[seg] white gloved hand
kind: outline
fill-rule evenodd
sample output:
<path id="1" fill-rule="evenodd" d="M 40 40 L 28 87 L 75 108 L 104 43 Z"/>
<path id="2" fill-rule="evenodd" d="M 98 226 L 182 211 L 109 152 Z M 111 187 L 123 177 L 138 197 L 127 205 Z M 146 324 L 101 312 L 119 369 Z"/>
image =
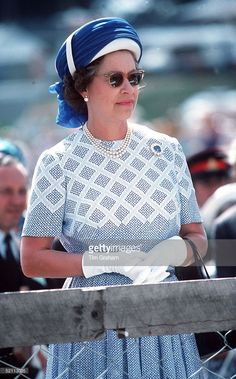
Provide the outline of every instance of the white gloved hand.
<path id="1" fill-rule="evenodd" d="M 134 281 L 134 284 L 155 283 L 159 282 L 163 280 L 170 275 L 166 271 L 169 265 L 174 266 L 179 266 L 183 264 L 187 257 L 187 247 L 184 240 L 178 236 L 175 236 L 163 241 L 156 245 L 145 255 L 144 260 L 141 264 L 147 267 L 138 275 Z"/>
<path id="2" fill-rule="evenodd" d="M 147 259 L 145 262 L 145 264 L 159 266 L 165 265 L 170 266 L 168 265 L 175 266 L 182 266 L 187 257 L 187 247 L 185 241 L 181 237 L 177 236 L 170 237 L 172 238 L 164 240 L 156 245 L 148 252 Z"/>
<path id="3" fill-rule="evenodd" d="M 183 239 L 179 236 L 175 236 L 156 244 L 147 254 L 141 251 L 117 252 L 116 254 L 112 253 L 91 252 L 87 251 L 83 254 L 82 263 L 82 267 L 84 275 L 86 278 L 105 273 L 118 273 L 126 276 L 133 280 L 134 284 L 151 283 L 158 283 L 170 275 L 166 270 L 169 265 L 176 266 L 182 265 L 187 256 L 187 248 Z"/>
<path id="4" fill-rule="evenodd" d="M 92 252 L 87 251 L 83 254 L 82 261 L 82 269 L 85 277 L 88 278 L 105 273 L 118 273 L 126 276 L 133 280 L 142 273 L 141 272 L 147 268 L 140 265 L 144 259 L 146 255 L 145 253 L 138 251 L 131 251 L 127 252 L 123 251 L 120 251 L 116 253 L 112 253 Z"/>
<path id="5" fill-rule="evenodd" d="M 168 267 L 169 266 L 145 266 L 143 271 L 137 276 L 136 277 L 133 283 L 134 284 L 144 284 L 157 283 L 162 281 L 167 277 L 171 274 L 170 273 L 166 271 Z"/>

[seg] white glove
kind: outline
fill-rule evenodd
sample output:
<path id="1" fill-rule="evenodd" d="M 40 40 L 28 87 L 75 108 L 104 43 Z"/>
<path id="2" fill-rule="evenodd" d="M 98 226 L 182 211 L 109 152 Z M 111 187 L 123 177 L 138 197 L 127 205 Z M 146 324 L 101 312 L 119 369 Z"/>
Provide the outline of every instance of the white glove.
<path id="1" fill-rule="evenodd" d="M 147 253 L 136 251 L 131 251 L 127 252 L 121 251 L 116 254 L 112 253 L 104 253 L 98 252 L 98 253 L 86 251 L 83 255 L 82 262 L 82 268 L 84 275 L 86 278 L 105 273 L 118 273 L 126 276 L 133 280 L 134 284 L 151 283 L 158 283 L 170 275 L 166 270 L 169 265 L 178 266 L 184 262 L 187 256 L 187 248 L 183 239 L 178 236 L 174 236 L 157 244 Z M 103 265 L 106 261 L 107 265 Z"/>
<path id="2" fill-rule="evenodd" d="M 137 276 L 133 282 L 133 284 L 144 284 L 157 283 L 162 281 L 167 277 L 171 274 L 170 273 L 166 271 L 168 267 L 169 266 L 145 266 L 143 271 Z"/>
<path id="3" fill-rule="evenodd" d="M 91 252 L 87 251 L 83 254 L 82 261 L 82 269 L 85 277 L 89 278 L 93 276 L 105 273 L 118 273 L 127 276 L 133 281 L 143 270 L 147 268 L 140 265 L 146 255 L 145 253 L 138 251 L 130 251 L 128 252 L 120 251 L 115 254 L 111 253 Z M 104 265 L 105 262 L 108 265 Z"/>
<path id="4" fill-rule="evenodd" d="M 165 240 L 154 246 L 148 253 L 147 258 L 144 264 L 159 266 L 167 265 L 176 266 L 182 266 L 187 257 L 187 247 L 185 242 L 180 236 L 174 236 L 170 238 Z"/>
<path id="5" fill-rule="evenodd" d="M 183 264 L 187 257 L 187 247 L 184 240 L 178 236 L 175 236 L 163 241 L 156 245 L 146 254 L 142 263 L 146 267 L 134 281 L 134 284 L 149 283 L 156 283 L 161 281 L 168 277 L 170 273 L 166 272 L 169 265 L 174 266 L 179 266 Z"/>

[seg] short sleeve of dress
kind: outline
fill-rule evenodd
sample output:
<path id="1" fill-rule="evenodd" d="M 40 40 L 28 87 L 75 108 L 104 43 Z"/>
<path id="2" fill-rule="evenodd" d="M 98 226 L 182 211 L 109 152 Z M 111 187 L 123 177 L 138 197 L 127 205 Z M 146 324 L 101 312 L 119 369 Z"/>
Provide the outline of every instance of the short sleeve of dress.
<path id="1" fill-rule="evenodd" d="M 202 219 L 200 213 L 198 204 L 196 199 L 195 190 L 193 186 L 192 180 L 184 153 L 181 144 L 177 140 L 175 159 L 175 167 L 177 174 L 177 178 L 179 186 L 179 192 L 181 208 L 181 216 L 180 220 L 182 225 L 192 223 L 201 223 Z"/>
<path id="2" fill-rule="evenodd" d="M 65 200 L 65 179 L 63 171 L 61 167 L 60 160 L 58 156 L 45 151 L 39 158 L 34 171 L 31 188 L 28 206 L 27 208 L 25 221 L 23 227 L 22 236 L 53 237 L 61 234 L 64 216 Z"/>

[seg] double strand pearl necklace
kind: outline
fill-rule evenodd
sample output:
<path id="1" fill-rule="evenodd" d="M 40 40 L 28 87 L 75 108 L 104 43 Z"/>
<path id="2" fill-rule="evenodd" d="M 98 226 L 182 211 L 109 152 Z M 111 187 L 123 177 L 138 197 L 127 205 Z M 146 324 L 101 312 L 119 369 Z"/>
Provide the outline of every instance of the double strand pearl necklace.
<path id="1" fill-rule="evenodd" d="M 109 149 L 102 145 L 102 141 L 99 140 L 94 137 L 90 132 L 87 127 L 87 124 L 85 124 L 83 129 L 87 137 L 92 144 L 103 154 L 111 158 L 119 158 L 123 155 L 127 148 L 130 142 L 132 131 L 130 127 L 128 127 L 126 135 L 121 146 L 117 149 Z"/>

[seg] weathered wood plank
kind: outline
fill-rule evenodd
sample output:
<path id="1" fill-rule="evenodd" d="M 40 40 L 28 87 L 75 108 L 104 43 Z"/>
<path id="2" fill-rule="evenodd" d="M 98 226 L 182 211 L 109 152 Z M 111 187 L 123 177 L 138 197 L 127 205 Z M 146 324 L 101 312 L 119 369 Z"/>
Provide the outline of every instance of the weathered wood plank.
<path id="1" fill-rule="evenodd" d="M 156 285 L 146 285 L 130 287 L 121 287 L 118 291 L 111 287 L 106 290 L 104 299 L 106 306 L 104 313 L 104 324 L 107 329 L 113 328 L 124 329 L 130 337 L 136 337 L 142 335 L 159 335 L 223 330 L 236 329 L 236 278 L 231 279 L 218 279 L 181 282 L 167 282 Z"/>
<path id="2" fill-rule="evenodd" d="M 60 342 L 67 342 L 90 339 L 97 339 L 103 332 L 103 318 L 102 291 L 96 290 L 92 290 L 88 291 L 79 289 L 71 289 L 69 290 L 35 291 L 15 293 L 0 294 L 0 347 L 21 346 L 28 346 L 36 344 L 45 344 L 57 341 Z"/>
<path id="3" fill-rule="evenodd" d="M 107 329 L 125 330 L 131 337 L 143 335 L 157 335 L 236 329 L 236 278 L 164 283 L 135 286 L 130 285 L 93 288 L 25 292 L 0 294 L 0 347 L 18 346 L 99 339 Z"/>

